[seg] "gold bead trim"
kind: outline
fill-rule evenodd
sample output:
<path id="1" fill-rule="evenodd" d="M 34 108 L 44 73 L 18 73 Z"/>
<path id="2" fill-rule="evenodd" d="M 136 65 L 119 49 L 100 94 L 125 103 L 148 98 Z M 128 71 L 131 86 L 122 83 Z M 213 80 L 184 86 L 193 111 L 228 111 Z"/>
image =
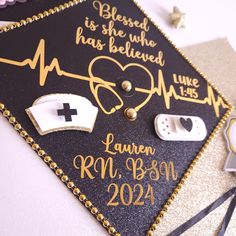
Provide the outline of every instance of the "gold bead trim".
<path id="1" fill-rule="evenodd" d="M 211 83 L 203 73 L 204 72 L 200 71 L 194 63 L 178 48 L 176 46 L 174 43 L 163 31 L 155 22 L 148 14 L 140 5 L 136 0 L 132 0 L 137 7 L 149 20 L 155 27 L 156 29 L 160 31 L 160 32 L 164 37 L 173 47 L 182 57 L 184 59 L 192 66 L 194 70 L 200 74 L 214 90 L 222 97 L 229 106 L 229 110 L 232 106 L 229 102 L 222 94 L 220 90 L 212 83 Z"/>
<path id="2" fill-rule="evenodd" d="M 156 230 L 162 219 L 168 210 L 173 201 L 176 197 L 179 191 L 191 173 L 194 167 L 200 159 L 208 146 L 219 130 L 220 130 L 234 108 L 229 102 L 222 94 L 215 85 L 210 82 L 207 78 L 191 61 L 182 51 L 178 49 L 174 43 L 169 38 L 159 27 L 146 12 L 139 4 L 136 0 L 132 0 L 134 3 L 138 8 L 150 21 L 161 33 L 164 37 L 174 48 L 193 68 L 196 72 L 197 72 L 206 80 L 207 84 L 211 86 L 224 100 L 228 105 L 228 109 L 221 119 L 218 124 L 210 135 L 208 139 L 205 143 L 202 148 L 198 154 L 194 159 L 184 174 L 182 178 L 173 192 L 169 198 L 164 205 L 161 211 L 155 219 L 154 223 L 151 226 L 147 233 L 147 236 L 153 236 L 155 230 Z"/>
<path id="3" fill-rule="evenodd" d="M 18 28 L 22 26 L 25 26 L 29 24 L 42 19 L 49 16 L 62 11 L 68 8 L 76 5 L 82 2 L 87 1 L 85 0 L 74 0 L 70 1 L 55 7 L 47 10 L 31 17 L 29 17 L 20 21 L 1 27 L 0 28 L 0 33 L 7 32 L 16 28 Z"/>
<path id="4" fill-rule="evenodd" d="M 12 116 L 10 111 L 6 109 L 4 104 L 0 102 L 0 111 L 3 115 L 3 116 L 7 118 L 9 122 L 20 135 L 31 147 L 55 173 L 66 185 L 73 193 L 84 205 L 88 209 L 89 209 L 92 214 L 96 216 L 97 220 L 102 224 L 104 228 L 106 228 L 109 234 L 115 236 L 120 235 L 110 223 L 99 211 L 92 203 L 92 202 L 87 199 L 86 195 L 82 194 L 79 188 L 75 186 L 74 182 L 70 181 L 69 177 L 64 174 L 63 170 L 59 168 L 55 162 L 53 162 L 52 158 L 42 149 L 40 147 L 28 134 L 22 127 L 18 122 L 14 116 Z M 230 107 L 224 115 L 214 130 L 211 134 L 209 138 L 184 174 L 184 175 L 163 207 L 161 211 L 148 231 L 146 236 L 152 236 L 160 223 L 162 219 L 168 210 L 169 206 L 170 206 L 185 182 L 191 173 L 194 167 L 200 159 L 205 150 L 208 146 L 216 134 L 223 125 L 224 122 L 226 121 L 233 109 L 234 108 L 230 106 Z"/>
<path id="5" fill-rule="evenodd" d="M 79 200 L 95 217 L 102 225 L 107 231 L 110 235 L 116 236 L 120 236 L 120 235 L 116 230 L 99 210 L 93 205 L 91 201 L 89 201 L 85 194 L 81 193 L 80 189 L 75 185 L 63 171 L 63 170 L 58 167 L 57 163 L 53 161 L 52 157 L 45 152 L 34 140 L 25 130 L 11 113 L 10 111 L 6 109 L 6 106 L 2 103 L 0 101 L 0 112 L 9 122 L 19 134 L 26 142 L 36 153 L 49 167 L 61 180 L 67 187 Z"/>
<path id="6" fill-rule="evenodd" d="M 178 184 L 169 198 L 164 205 L 161 211 L 157 217 L 155 218 L 154 222 L 147 233 L 147 236 L 152 235 L 153 235 L 154 231 L 156 230 L 162 219 L 168 210 L 173 201 L 176 197 L 179 192 L 179 191 L 185 183 L 191 173 L 193 169 L 199 161 L 206 149 L 208 147 L 212 140 L 220 129 L 221 129 L 223 124 L 227 119 L 234 108 L 233 107 L 229 105 L 230 108 L 227 111 L 224 115 L 221 120 L 211 134 L 196 157 L 194 159 L 184 174 L 182 178 Z"/>
<path id="7" fill-rule="evenodd" d="M 146 12 L 139 4 L 136 0 L 132 0 L 137 7 L 149 20 L 161 33 L 164 37 L 177 51 L 206 81 L 224 100 L 228 105 L 228 109 L 202 148 L 189 167 L 169 198 L 164 205 L 163 208 L 147 232 L 147 236 L 153 236 L 154 232 L 157 228 L 165 214 L 185 182 L 191 173 L 194 167 L 200 159 L 208 146 L 217 133 L 223 125 L 227 119 L 234 108 L 229 102 L 222 94 L 215 85 L 211 83 L 201 71 L 191 61 L 182 51 L 178 49 L 175 45 L 163 31 L 151 18 Z M 114 236 L 121 236 L 121 234 L 116 231 L 99 211 L 93 205 L 89 206 L 88 200 L 85 195 L 81 193 L 80 189 L 75 186 L 71 187 L 70 181 L 68 176 L 64 175 L 63 171 L 53 164 L 51 163 L 56 163 L 52 161 L 51 157 L 45 153 L 45 156 L 40 156 L 50 167 L 56 174 L 67 186 L 73 193 L 96 217 L 99 222 L 107 229 L 108 233 Z M 38 14 L 20 21 L 0 28 L 0 33 L 7 32 L 9 31 L 39 20 L 56 13 L 62 11 L 87 0 L 73 0 Z M 16 120 L 16 118 L 11 116 L 10 111 L 8 111 L 3 103 L 0 103 L 0 112 L 8 119 L 9 123 L 13 125 L 14 129 L 19 133 L 32 148 L 36 152 L 40 151 L 40 148 L 21 126 Z"/>

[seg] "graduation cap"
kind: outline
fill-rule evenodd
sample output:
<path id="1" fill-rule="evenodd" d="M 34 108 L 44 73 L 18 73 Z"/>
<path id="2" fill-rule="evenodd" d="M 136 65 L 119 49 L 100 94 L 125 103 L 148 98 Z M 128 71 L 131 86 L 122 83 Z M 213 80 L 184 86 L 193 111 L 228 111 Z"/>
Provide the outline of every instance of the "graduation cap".
<path id="1" fill-rule="evenodd" d="M 168 39 L 157 26 L 134 1 L 120 0 L 102 0 L 79 1 L 74 0 L 34 16 L 20 23 L 5 28 L 0 36 L 0 68 L 1 72 L 0 85 L 0 110 L 50 168 L 111 235 L 137 236 L 152 235 L 202 154 L 232 109 L 229 103 L 203 75 Z M 155 132 L 154 119 L 160 114 L 179 115 L 174 127 L 180 131 L 185 140 L 194 132 L 198 135 L 198 130 L 203 130 L 198 141 L 166 141 L 159 138 Z M 171 127 L 167 117 L 160 123 L 161 131 L 168 135 L 168 131 Z M 51 131 L 76 127 L 93 133 L 70 130 L 63 132 L 54 132 L 41 136 Z M 21 124 L 16 126 L 15 119 Z M 96 120 L 97 106 L 99 113 Z M 17 117 L 12 119 L 11 114 Z M 24 126 L 24 130 L 18 128 Z M 44 150 L 38 148 L 43 146 Z"/>

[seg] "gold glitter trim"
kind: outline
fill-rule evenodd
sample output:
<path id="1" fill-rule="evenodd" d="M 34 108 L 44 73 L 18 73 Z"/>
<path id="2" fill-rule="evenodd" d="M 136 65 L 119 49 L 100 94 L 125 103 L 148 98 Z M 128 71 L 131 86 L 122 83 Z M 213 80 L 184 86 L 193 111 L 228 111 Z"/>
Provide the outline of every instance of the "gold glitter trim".
<path id="1" fill-rule="evenodd" d="M 191 61 L 182 51 L 178 49 L 175 45 L 163 31 L 151 18 L 146 12 L 139 4 L 136 0 L 131 0 L 137 7 L 149 20 L 160 32 L 164 37 L 173 47 L 207 82 L 224 100 L 228 105 L 228 109 L 219 122 L 203 146 L 198 154 L 194 159 L 188 168 L 185 172 L 182 178 L 165 204 L 159 214 L 155 219 L 153 223 L 147 233 L 147 236 L 153 236 L 154 231 L 156 230 L 162 219 L 168 210 L 173 201 L 176 197 L 179 191 L 191 173 L 194 167 L 200 159 L 208 146 L 211 142 L 215 136 L 218 131 L 220 130 L 234 108 L 229 102 L 222 94 L 215 85 L 211 83 L 201 71 Z M 9 122 L 15 129 L 25 140 L 32 148 L 55 173 L 61 180 L 84 205 L 85 207 L 89 209 L 92 214 L 96 216 L 97 219 L 110 235 L 121 236 L 121 234 L 117 232 L 115 228 L 111 226 L 109 222 L 87 198 L 84 194 L 82 194 L 79 188 L 77 188 L 73 182 L 69 180 L 68 176 L 64 174 L 63 170 L 59 168 L 55 162 L 53 162 L 51 157 L 43 150 L 40 147 L 28 134 L 16 120 L 16 118 L 12 116 L 9 110 L 7 110 L 4 104 L 0 102 L 0 112 L 7 118 Z M 46 17 L 62 11 L 87 0 L 73 0 L 60 5 L 43 12 L 15 23 L 2 27 L 0 27 L 0 33 L 7 32 L 9 31 L 42 19 Z"/>

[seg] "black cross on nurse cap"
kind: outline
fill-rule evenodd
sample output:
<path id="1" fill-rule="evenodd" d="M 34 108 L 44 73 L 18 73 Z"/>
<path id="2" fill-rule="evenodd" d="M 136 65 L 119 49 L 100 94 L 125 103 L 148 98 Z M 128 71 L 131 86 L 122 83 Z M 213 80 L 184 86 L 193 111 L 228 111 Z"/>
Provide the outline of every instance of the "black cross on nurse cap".
<path id="1" fill-rule="evenodd" d="M 68 103 L 63 103 L 63 109 L 57 110 L 58 117 L 59 116 L 63 116 L 65 117 L 65 121 L 67 122 L 71 122 L 72 121 L 72 117 L 73 115 L 77 115 L 77 109 L 72 109 L 70 108 L 70 104 Z"/>

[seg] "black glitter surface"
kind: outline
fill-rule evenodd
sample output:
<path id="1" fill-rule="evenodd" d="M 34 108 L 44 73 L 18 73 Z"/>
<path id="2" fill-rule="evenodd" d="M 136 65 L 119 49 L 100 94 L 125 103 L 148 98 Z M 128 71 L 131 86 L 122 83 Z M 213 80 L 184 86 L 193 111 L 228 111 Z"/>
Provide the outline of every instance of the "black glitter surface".
<path id="1" fill-rule="evenodd" d="M 49 72 L 44 86 L 39 86 L 39 62 L 33 71 L 29 66 L 21 67 L 0 63 L 0 100 L 7 106 L 22 125 L 35 140 L 43 148 L 74 182 L 88 198 L 121 234 L 127 236 L 139 236 L 145 234 L 184 173 L 205 142 L 167 142 L 159 139 L 155 133 L 153 121 L 156 115 L 163 113 L 202 117 L 205 122 L 209 136 L 227 110 L 220 107 L 218 118 L 212 105 L 204 104 L 199 104 L 170 99 L 170 110 L 165 105 L 164 97 L 154 94 L 151 99 L 138 113 L 138 120 L 131 122 L 125 119 L 123 113 L 126 107 L 135 107 L 143 101 L 147 95 L 136 91 L 126 97 L 118 85 L 114 89 L 124 101 L 124 106 L 113 114 L 107 115 L 100 109 L 94 130 L 91 134 L 83 132 L 73 131 L 57 132 L 41 137 L 37 132 L 27 116 L 25 109 L 31 106 L 34 100 L 41 96 L 52 93 L 73 93 L 88 98 L 95 106 L 99 107 L 90 89 L 88 82 L 57 75 L 56 70 Z M 18 61 L 22 61 L 28 58 L 32 59 L 41 40 L 45 39 L 45 62 L 47 66 L 55 56 L 58 60 L 62 70 L 81 75 L 88 76 L 88 64 L 96 57 L 102 55 L 112 57 L 123 65 L 130 63 L 137 63 L 146 67 L 154 75 L 156 87 L 158 83 L 157 75 L 160 69 L 162 70 L 166 87 L 173 85 L 173 73 L 199 79 L 200 86 L 198 89 L 199 99 L 207 97 L 207 83 L 202 77 L 173 47 L 149 20 L 150 29 L 145 37 L 157 41 L 157 47 L 164 52 L 165 64 L 162 68 L 156 64 L 126 57 L 120 54 L 110 54 L 106 47 L 102 52 L 88 46 L 75 45 L 75 36 L 77 27 L 84 25 L 85 16 L 96 21 L 99 26 L 108 22 L 97 15 L 97 11 L 93 7 L 93 1 L 87 1 L 54 15 L 28 25 L 0 35 L 0 57 Z M 134 67 L 123 71 L 114 63 L 108 60 L 97 62 L 93 69 L 95 76 L 114 83 L 126 79 L 130 80 L 134 87 L 150 89 L 150 79 L 144 71 Z M 95 159 L 99 157 L 107 158 L 112 157 L 115 165 L 122 177 L 113 179 L 108 177 L 101 179 L 97 173 L 93 172 L 96 177 L 92 180 L 88 178 L 80 179 L 80 170 L 73 168 L 73 158 L 80 154 L 84 156 L 92 155 Z M 152 181 L 147 174 L 141 181 L 132 179 L 132 172 L 125 169 L 125 161 L 132 156 L 135 160 L 140 157 L 146 167 L 151 165 L 152 161 L 156 160 L 158 164 L 162 162 L 174 162 L 178 176 L 177 180 L 166 180 L 163 174 L 158 181 Z M 155 200 L 152 206 L 150 200 L 142 198 L 144 206 L 136 206 L 132 204 L 129 206 L 121 205 L 119 195 L 116 199 L 120 205 L 112 207 L 106 205 L 112 196 L 113 190 L 107 191 L 108 185 L 114 182 L 120 186 L 124 183 L 128 183 L 132 188 L 136 184 L 141 184 L 146 191 L 150 183 L 153 188 Z M 134 144 L 154 147 L 156 151 L 154 156 L 138 155 L 132 155 L 125 153 L 113 156 L 105 152 L 103 143 L 108 133 L 114 134 L 114 142 L 125 144 Z M 132 1 L 122 0 L 101 1 L 117 7 L 120 14 L 142 21 L 145 16 Z M 105 89 L 101 89 L 99 93 L 102 102 L 107 109 L 118 103 L 117 98 Z M 100 31 L 92 32 L 84 30 L 86 37 L 98 38 L 107 43 L 108 39 Z M 140 35 L 140 30 L 136 28 L 129 28 L 116 21 L 116 28 L 125 30 Z M 153 54 L 157 52 L 156 48 L 145 47 L 145 53 Z M 133 44 L 134 50 L 143 50 L 139 44 Z M 123 39 L 119 38 L 116 43 L 123 44 Z M 127 190 L 124 195 L 126 201 L 128 196 Z M 213 94 L 217 98 L 217 94 L 214 90 Z M 177 92 L 178 85 L 174 85 Z M 136 191 L 133 198 L 137 198 Z"/>

